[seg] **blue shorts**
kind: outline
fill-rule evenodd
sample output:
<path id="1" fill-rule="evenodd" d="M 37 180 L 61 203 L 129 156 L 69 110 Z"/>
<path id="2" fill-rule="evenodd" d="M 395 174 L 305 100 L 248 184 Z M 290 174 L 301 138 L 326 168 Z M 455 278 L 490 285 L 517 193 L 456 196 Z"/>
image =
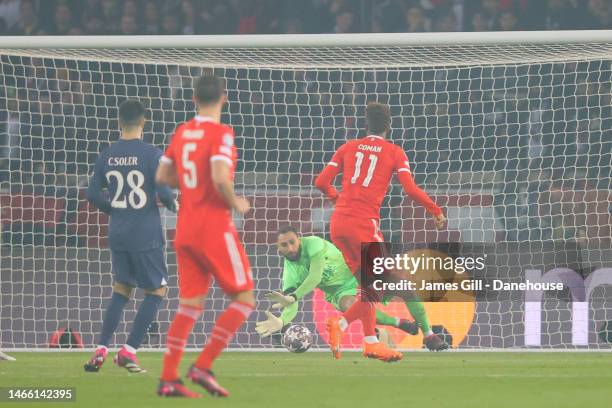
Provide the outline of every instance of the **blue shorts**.
<path id="1" fill-rule="evenodd" d="M 111 250 L 112 267 L 114 275 L 114 281 L 132 287 L 136 287 L 147 290 L 157 289 L 167 285 L 168 277 L 167 269 L 165 259 L 165 251 L 163 246 L 152 250 L 136 252 Z"/>

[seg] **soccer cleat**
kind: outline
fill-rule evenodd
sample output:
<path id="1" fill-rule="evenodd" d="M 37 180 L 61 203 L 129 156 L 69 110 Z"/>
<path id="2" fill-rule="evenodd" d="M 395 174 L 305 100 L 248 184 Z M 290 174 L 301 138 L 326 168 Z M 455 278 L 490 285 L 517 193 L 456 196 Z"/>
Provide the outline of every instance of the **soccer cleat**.
<path id="1" fill-rule="evenodd" d="M 399 323 L 397 327 L 399 329 L 413 336 L 418 334 L 418 330 L 419 326 L 418 325 L 415 321 L 411 321 L 406 319 L 400 319 Z"/>
<path id="2" fill-rule="evenodd" d="M 157 392 L 158 396 L 167 397 L 174 397 L 195 398 L 199 398 L 203 396 L 198 393 L 192 391 L 185 387 L 180 379 L 178 379 L 174 381 L 160 381 Z"/>
<path id="3" fill-rule="evenodd" d="M 193 364 L 188 371 L 187 376 L 192 382 L 201 386 L 208 391 L 211 395 L 221 397 L 229 397 L 229 392 L 221 386 L 218 383 L 212 371 L 198 368 Z"/>
<path id="4" fill-rule="evenodd" d="M 98 348 L 95 352 L 91 359 L 84 365 L 84 370 L 87 372 L 98 372 L 102 366 L 106 359 L 108 352 L 107 348 Z"/>
<path id="5" fill-rule="evenodd" d="M 393 362 L 401 360 L 403 358 L 403 354 L 390 348 L 379 342 L 375 343 L 364 343 L 363 355 L 368 358 L 374 358 L 386 362 Z"/>
<path id="6" fill-rule="evenodd" d="M 449 349 L 450 346 L 437 335 L 438 334 L 433 333 L 425 338 L 424 341 L 425 346 L 431 351 L 441 351 Z"/>
<path id="7" fill-rule="evenodd" d="M 341 342 L 342 335 L 342 331 L 340 327 L 340 317 L 329 317 L 326 322 L 326 326 L 329 338 L 329 342 L 330 348 L 334 358 L 339 359 L 341 358 L 340 346 Z"/>
<path id="8" fill-rule="evenodd" d="M 131 353 L 124 348 L 121 348 L 114 358 L 114 363 L 119 367 L 125 368 L 131 373 L 146 373 L 146 370 L 139 366 L 139 362 L 134 353 Z"/>

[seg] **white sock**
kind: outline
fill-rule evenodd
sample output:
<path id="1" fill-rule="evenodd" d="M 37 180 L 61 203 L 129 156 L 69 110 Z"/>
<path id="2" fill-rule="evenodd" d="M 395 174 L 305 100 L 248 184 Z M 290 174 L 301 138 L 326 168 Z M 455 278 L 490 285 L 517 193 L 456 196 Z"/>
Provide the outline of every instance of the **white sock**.
<path id="1" fill-rule="evenodd" d="M 375 336 L 364 336 L 364 342 L 369 344 L 378 343 L 379 341 L 377 337 Z"/>
<path id="2" fill-rule="evenodd" d="M 425 333 L 424 334 L 425 337 L 427 337 L 433 334 L 434 334 L 432 330 L 431 329 L 429 330 Z"/>
<path id="3" fill-rule="evenodd" d="M 107 351 L 108 350 L 107 346 L 102 345 L 98 345 L 96 348 L 96 350 L 103 350 Z"/>
<path id="4" fill-rule="evenodd" d="M 344 317 L 340 317 L 339 322 L 339 326 L 342 331 L 345 331 L 348 327 L 349 326 L 348 323 Z"/>
<path id="5" fill-rule="evenodd" d="M 137 354 L 136 353 L 137 350 L 131 346 L 130 346 L 126 344 L 123 347 L 124 349 L 133 354 Z"/>
<path id="6" fill-rule="evenodd" d="M 400 322 L 400 318 L 397 318 L 396 316 L 395 321 L 396 319 L 395 326 L 399 326 Z"/>

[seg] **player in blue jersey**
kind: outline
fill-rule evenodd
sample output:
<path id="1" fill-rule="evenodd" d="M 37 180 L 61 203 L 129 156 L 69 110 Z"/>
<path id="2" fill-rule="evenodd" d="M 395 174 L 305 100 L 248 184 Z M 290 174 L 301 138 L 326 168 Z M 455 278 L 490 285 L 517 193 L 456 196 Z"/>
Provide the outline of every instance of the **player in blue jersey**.
<path id="1" fill-rule="evenodd" d="M 145 121 L 145 110 L 138 101 L 129 100 L 121 104 L 119 111 L 119 124 L 121 128 L 121 138 L 100 154 L 89 182 L 87 197 L 92 204 L 110 216 L 109 240 L 114 278 L 113 293 L 105 314 L 95 353 L 84 367 L 87 372 L 98 372 L 105 360 L 108 352 L 107 348 L 122 316 L 124 308 L 129 301 L 132 291 L 136 287 L 144 289 L 145 297 L 139 308 L 127 341 L 114 358 L 115 363 L 131 372 L 146 372 L 140 366 L 135 355 L 165 295 L 168 276 L 164 256 L 165 241 L 157 202 L 157 198 L 171 211 L 176 212 L 177 206 L 173 193 L 168 187 L 155 184 L 155 175 L 162 153 L 159 149 L 141 140 Z"/>

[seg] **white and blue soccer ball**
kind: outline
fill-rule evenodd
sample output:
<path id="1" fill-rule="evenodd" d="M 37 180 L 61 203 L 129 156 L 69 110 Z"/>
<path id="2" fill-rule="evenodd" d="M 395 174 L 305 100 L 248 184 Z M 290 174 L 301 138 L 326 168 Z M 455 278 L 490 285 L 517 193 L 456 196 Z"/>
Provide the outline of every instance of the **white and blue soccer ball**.
<path id="1" fill-rule="evenodd" d="M 302 353 L 306 351 L 311 347 L 313 340 L 313 336 L 311 332 L 307 327 L 300 325 L 292 325 L 284 333 L 282 342 L 286 349 L 294 353 Z"/>

